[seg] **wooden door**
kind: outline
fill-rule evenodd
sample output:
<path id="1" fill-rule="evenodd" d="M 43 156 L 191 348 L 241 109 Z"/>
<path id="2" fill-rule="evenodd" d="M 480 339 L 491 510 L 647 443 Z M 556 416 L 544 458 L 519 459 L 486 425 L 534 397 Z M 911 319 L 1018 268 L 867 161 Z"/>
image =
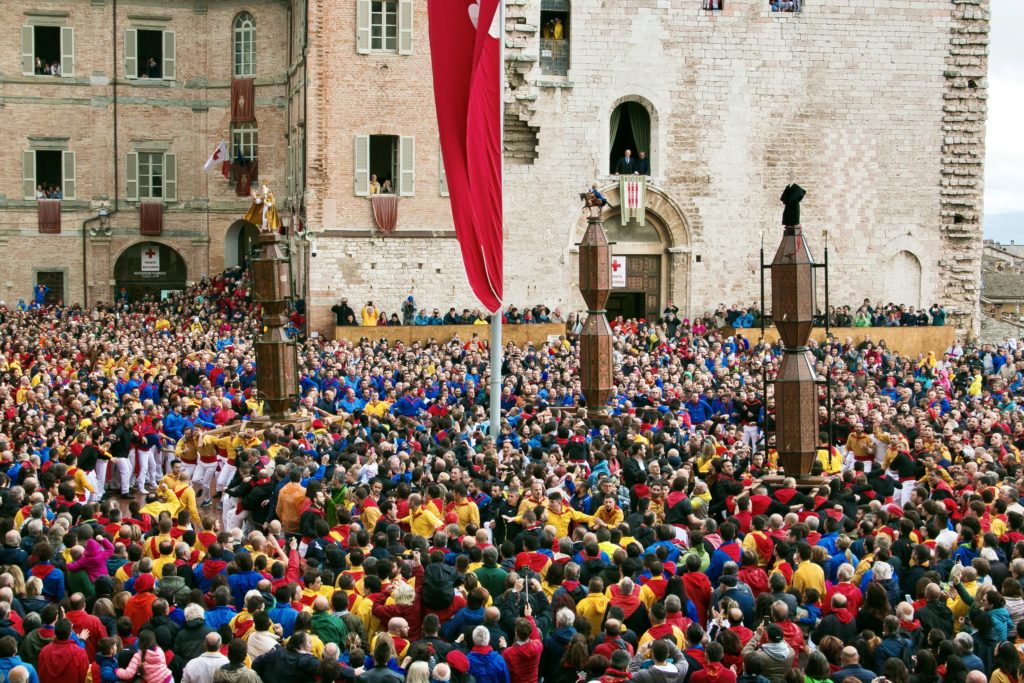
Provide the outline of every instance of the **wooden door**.
<path id="1" fill-rule="evenodd" d="M 645 255 L 641 256 L 627 256 L 627 263 L 626 290 L 643 293 L 645 297 L 645 307 L 647 319 L 655 319 L 660 315 L 661 275 L 661 263 L 662 257 L 657 255 Z"/>

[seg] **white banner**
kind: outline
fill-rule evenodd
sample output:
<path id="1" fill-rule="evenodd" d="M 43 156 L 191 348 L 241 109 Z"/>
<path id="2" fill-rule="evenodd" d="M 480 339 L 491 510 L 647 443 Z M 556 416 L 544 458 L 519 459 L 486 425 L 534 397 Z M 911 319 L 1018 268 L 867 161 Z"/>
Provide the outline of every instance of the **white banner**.
<path id="1" fill-rule="evenodd" d="M 611 260 L 611 268 L 612 272 L 611 281 L 612 288 L 626 288 L 626 268 L 627 258 L 624 256 L 613 256 Z"/>
<path id="2" fill-rule="evenodd" d="M 141 272 L 160 272 L 160 263 L 159 250 L 152 246 L 147 246 L 142 248 L 141 259 Z"/>

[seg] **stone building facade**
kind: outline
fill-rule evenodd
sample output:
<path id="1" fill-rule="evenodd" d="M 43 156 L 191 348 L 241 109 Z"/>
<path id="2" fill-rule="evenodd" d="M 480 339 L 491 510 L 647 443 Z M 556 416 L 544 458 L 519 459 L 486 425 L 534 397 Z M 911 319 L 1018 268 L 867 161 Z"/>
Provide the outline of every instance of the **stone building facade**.
<path id="1" fill-rule="evenodd" d="M 238 220 L 250 204 L 219 171 L 204 174 L 202 167 L 220 139 L 227 140 L 229 157 L 258 163 L 258 176 L 273 178 L 283 213 L 296 183 L 292 171 L 304 105 L 301 88 L 305 5 L 276 0 L 246 2 L 121 0 L 69 0 L 61 3 L 19 0 L 4 5 L 11 21 L 0 34 L 0 122 L 7 142 L 0 154 L 0 241 L 5 263 L 0 298 L 10 304 L 31 297 L 35 284 L 47 284 L 51 300 L 109 302 L 122 287 L 133 297 L 154 296 L 218 272 L 246 257 L 246 241 L 252 234 Z M 250 113 L 232 124 L 232 82 L 252 79 Z M 38 201 L 34 190 L 38 186 L 60 187 L 63 197 L 59 202 Z M 49 69 L 59 63 L 59 75 L 38 72 Z M 59 219 L 54 220 L 52 203 L 59 205 Z M 149 220 L 142 221 L 143 203 L 147 205 Z"/>
<path id="2" fill-rule="evenodd" d="M 832 303 L 858 303 L 865 297 L 917 305 L 943 301 L 968 329 L 977 324 L 989 8 L 986 0 L 894 0 L 876 8 L 855 0 L 806 0 L 800 13 L 772 13 L 766 0 L 726 0 L 721 11 L 703 10 L 701 0 L 652 0 L 640 2 L 577 0 L 508 0 L 506 53 L 505 288 L 507 304 L 578 308 L 575 246 L 585 229 L 577 194 L 596 181 L 611 201 L 607 227 L 627 265 L 628 285 L 612 297 L 610 309 L 651 314 L 671 300 L 689 315 L 757 298 L 760 236 L 770 260 L 780 236 L 781 188 L 794 181 L 808 189 L 802 220 L 818 258 L 829 235 Z M 414 4 L 407 50 L 361 48 L 360 0 L 324 0 L 311 5 L 310 93 L 309 146 L 308 222 L 316 243 L 309 284 L 313 326 L 330 327 L 329 306 L 344 296 L 357 308 L 371 298 L 378 307 L 393 312 L 410 293 L 426 308 L 474 307 L 461 266 L 443 187 L 431 96 L 426 3 Z M 359 188 L 363 135 L 415 138 L 414 188 L 401 193 L 397 230 L 389 237 L 376 230 L 369 203 Z M 646 144 L 652 168 L 646 226 L 620 225 L 618 187 L 609 170 L 625 145 Z M 550 30 L 555 18 L 561 23 L 561 40 Z M 344 78 L 328 66 L 344 62 Z"/>
<path id="3" fill-rule="evenodd" d="M 612 202 L 605 223 L 628 275 L 609 303 L 611 311 L 651 315 L 672 300 L 687 315 L 757 299 L 759 244 L 770 260 L 780 235 L 780 189 L 794 181 L 808 189 L 802 220 L 816 256 L 829 243 L 833 303 L 857 303 L 865 297 L 926 306 L 941 300 L 969 330 L 978 322 L 989 0 L 893 0 L 875 8 L 857 0 L 805 0 L 799 13 L 772 13 L 767 0 L 725 0 L 722 10 L 704 10 L 702 0 L 506 0 L 505 287 L 507 304 L 579 309 L 575 247 L 585 227 L 577 194 L 595 182 Z M 368 300 L 390 313 L 410 294 L 427 310 L 476 307 L 464 275 L 447 197 L 434 114 L 426 3 L 421 0 L 171 0 L 14 0 L 5 6 L 16 21 L 0 34 L 0 124 L 12 143 L 0 151 L 0 246 L 7 257 L 0 300 L 27 299 L 38 281 L 69 302 L 109 300 L 123 283 L 149 294 L 183 285 L 243 259 L 247 234 L 237 220 L 249 205 L 230 182 L 200 168 L 221 137 L 259 161 L 259 176 L 270 179 L 285 220 L 304 229 L 293 245 L 297 290 L 307 296 L 311 327 L 326 334 L 333 324 L 330 307 L 344 297 L 357 309 Z M 646 225 L 621 224 L 614 164 L 626 147 L 647 152 L 651 164 Z M 388 235 L 378 229 L 368 196 L 371 177 L 391 182 L 398 197 L 396 229 Z M 64 186 L 58 234 L 41 216 L 33 187 L 43 182 Z M 159 160 L 161 234 L 142 235 L 142 186 L 154 195 L 153 167 Z M 232 122 L 234 83 L 252 78 L 253 122 Z M 66 64 L 60 76 L 35 74 L 35 58 Z M 146 270 L 141 259 L 153 247 L 173 269 Z M 159 57 L 152 77 L 146 71 L 150 56 Z"/>

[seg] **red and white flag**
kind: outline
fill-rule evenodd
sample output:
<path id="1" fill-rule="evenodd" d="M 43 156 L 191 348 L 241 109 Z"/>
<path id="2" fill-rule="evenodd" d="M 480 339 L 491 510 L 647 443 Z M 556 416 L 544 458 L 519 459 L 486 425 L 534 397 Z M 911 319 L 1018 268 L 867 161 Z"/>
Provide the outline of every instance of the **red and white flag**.
<path id="1" fill-rule="evenodd" d="M 501 111 L 503 83 L 500 45 L 499 0 L 428 0 L 429 29 L 435 100 L 441 147 L 455 227 L 469 283 L 480 303 L 491 313 L 500 310 L 503 294 L 502 151 Z"/>
<path id="2" fill-rule="evenodd" d="M 219 165 L 222 174 L 226 177 L 228 176 L 228 148 L 225 140 L 221 139 L 203 167 L 203 171 L 208 173 Z"/>

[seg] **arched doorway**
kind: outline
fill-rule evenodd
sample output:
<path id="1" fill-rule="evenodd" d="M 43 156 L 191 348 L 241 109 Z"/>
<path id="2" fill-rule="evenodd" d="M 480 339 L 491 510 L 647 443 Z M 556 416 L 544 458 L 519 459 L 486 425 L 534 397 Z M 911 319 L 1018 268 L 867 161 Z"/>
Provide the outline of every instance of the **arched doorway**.
<path id="1" fill-rule="evenodd" d="M 678 308 L 680 317 L 692 317 L 690 297 L 691 261 L 691 236 L 687 221 L 679 204 L 661 190 L 648 186 L 645 225 L 632 221 L 623 227 L 619 211 L 619 191 L 617 183 L 599 188 L 610 203 L 602 218 L 613 256 L 619 264 L 608 307 L 610 319 L 614 309 L 621 315 L 631 314 L 647 318 L 659 316 L 670 303 Z M 572 286 L 578 286 L 578 250 L 570 245 Z M 578 244 L 587 228 L 587 215 L 581 215 L 577 221 L 572 244 Z"/>
<path id="2" fill-rule="evenodd" d="M 888 295 L 894 303 L 917 307 L 921 307 L 921 278 L 922 268 L 919 260 L 911 251 L 903 250 L 897 253 L 890 259 L 886 287 Z"/>
<path id="3" fill-rule="evenodd" d="M 609 172 L 615 173 L 620 160 L 624 157 L 626 150 L 630 150 L 633 163 L 639 158 L 639 151 L 645 152 L 649 161 L 651 156 L 651 115 L 647 108 L 639 102 L 633 101 L 626 101 L 615 107 L 612 112 L 609 125 L 610 147 Z"/>
<path id="4" fill-rule="evenodd" d="M 666 295 L 668 240 L 664 227 L 649 213 L 643 226 L 633 222 L 623 226 L 619 213 L 605 217 L 604 226 L 608 240 L 612 245 L 613 269 L 618 277 L 612 277 L 614 285 L 606 307 L 609 319 L 619 316 L 626 318 L 657 318 L 661 313 L 663 299 Z"/>
<path id="5" fill-rule="evenodd" d="M 259 233 L 259 229 L 254 225 L 242 220 L 238 220 L 231 224 L 225 236 L 224 251 L 224 268 L 231 268 L 239 266 L 247 266 L 250 258 L 250 251 Z"/>
<path id="6" fill-rule="evenodd" d="M 122 287 L 130 301 L 151 300 L 161 300 L 173 292 L 182 290 L 186 287 L 187 273 L 187 266 L 182 256 L 174 249 L 166 245 L 155 242 L 143 242 L 129 247 L 120 254 L 115 262 L 114 275 L 116 284 L 115 297 L 121 297 Z"/>

